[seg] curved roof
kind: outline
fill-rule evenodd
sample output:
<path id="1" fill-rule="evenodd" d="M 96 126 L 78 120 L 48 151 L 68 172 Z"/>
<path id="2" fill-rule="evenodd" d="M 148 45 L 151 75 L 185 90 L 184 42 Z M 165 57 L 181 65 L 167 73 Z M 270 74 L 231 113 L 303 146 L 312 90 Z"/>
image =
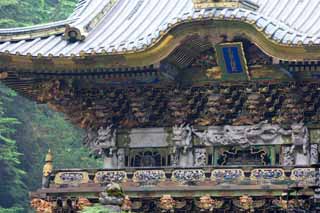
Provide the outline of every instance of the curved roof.
<path id="1" fill-rule="evenodd" d="M 260 6 L 257 12 L 242 8 L 215 8 L 195 9 L 192 0 L 80 0 L 74 12 L 67 20 L 33 27 L 0 30 L 0 52 L 20 55 L 65 56 L 78 55 L 83 52 L 88 53 L 107 53 L 111 54 L 119 52 L 123 53 L 146 49 L 156 43 L 164 34 L 175 26 L 186 22 L 213 19 L 218 20 L 236 20 L 252 24 L 266 35 L 270 39 L 280 44 L 301 45 L 320 44 L 320 0 L 250 0 Z M 68 29 L 76 29 L 84 37 L 73 42 L 68 41 L 63 33 Z"/>

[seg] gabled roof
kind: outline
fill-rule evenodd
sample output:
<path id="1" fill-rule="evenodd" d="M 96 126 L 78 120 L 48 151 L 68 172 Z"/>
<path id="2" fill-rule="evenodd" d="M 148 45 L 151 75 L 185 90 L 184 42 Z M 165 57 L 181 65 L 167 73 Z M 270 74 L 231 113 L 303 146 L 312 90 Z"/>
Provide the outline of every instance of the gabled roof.
<path id="1" fill-rule="evenodd" d="M 69 56 L 78 55 L 82 53 L 111 54 L 142 51 L 158 42 L 169 30 L 182 23 L 205 20 L 235 20 L 253 25 L 269 39 L 281 45 L 320 45 L 320 0 L 250 0 L 259 6 L 258 10 L 254 11 L 243 8 L 211 8 L 195 9 L 192 0 L 80 0 L 74 12 L 67 20 L 31 27 L 0 30 L 0 53 L 39 56 Z"/>

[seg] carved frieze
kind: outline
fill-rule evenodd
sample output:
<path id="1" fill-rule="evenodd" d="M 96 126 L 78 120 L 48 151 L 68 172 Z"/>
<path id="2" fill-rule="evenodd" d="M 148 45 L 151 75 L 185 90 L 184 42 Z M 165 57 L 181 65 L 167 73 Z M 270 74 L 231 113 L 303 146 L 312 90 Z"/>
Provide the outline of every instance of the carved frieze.
<path id="1" fill-rule="evenodd" d="M 100 171 L 95 174 L 94 183 L 107 184 L 113 182 L 117 183 L 121 183 L 126 181 L 127 179 L 127 173 L 124 171 Z"/>
<path id="2" fill-rule="evenodd" d="M 250 179 L 253 180 L 258 180 L 265 181 L 270 180 L 268 181 L 284 180 L 285 178 L 285 174 L 283 169 L 273 168 L 275 169 L 255 169 L 251 171 L 251 174 Z"/>
<path id="3" fill-rule="evenodd" d="M 191 169 L 189 170 L 177 170 L 173 171 L 172 176 L 172 180 L 183 184 L 196 184 L 197 182 L 204 181 L 205 179 L 205 174 L 203 170 L 195 169 Z"/>
<path id="4" fill-rule="evenodd" d="M 88 172 L 58 172 L 55 176 L 54 183 L 57 184 L 71 184 L 69 185 L 77 184 L 81 184 L 88 183 L 89 181 L 89 177 Z"/>
<path id="5" fill-rule="evenodd" d="M 290 177 L 290 179 L 294 181 L 299 183 L 310 184 L 314 184 L 315 182 L 316 173 L 314 168 L 296 168 L 292 170 Z"/>
<path id="6" fill-rule="evenodd" d="M 165 172 L 161 170 L 142 170 L 134 172 L 133 179 L 133 180 L 135 183 L 139 183 L 141 185 L 155 185 L 162 181 L 165 181 L 166 179 Z"/>
<path id="7" fill-rule="evenodd" d="M 281 127 L 277 125 L 270 125 L 265 122 L 261 122 L 260 124 L 248 126 L 228 126 L 230 125 L 223 126 L 216 126 L 208 127 L 208 129 L 202 132 L 198 131 L 194 131 L 194 134 L 199 137 L 199 138 L 204 144 L 221 145 L 234 145 L 247 146 L 262 143 L 264 144 L 273 142 L 276 138 L 281 136 Z"/>
<path id="8" fill-rule="evenodd" d="M 211 126 L 207 129 L 203 131 L 193 130 L 193 134 L 197 136 L 201 140 L 202 144 L 207 145 L 238 145 L 244 147 L 252 145 L 263 144 L 270 144 L 279 143 L 279 139 L 283 136 L 291 136 L 292 145 L 290 151 L 292 155 L 296 147 L 303 147 L 303 153 L 306 155 L 308 151 L 309 141 L 309 136 L 307 127 L 302 123 L 296 123 L 292 124 L 290 129 L 287 130 L 278 125 L 273 125 L 266 122 L 262 122 L 256 125 L 242 126 Z"/>
<path id="9" fill-rule="evenodd" d="M 244 171 L 241 169 L 214 169 L 211 173 L 211 179 L 212 181 L 221 182 L 226 182 L 241 181 L 245 178 Z"/>

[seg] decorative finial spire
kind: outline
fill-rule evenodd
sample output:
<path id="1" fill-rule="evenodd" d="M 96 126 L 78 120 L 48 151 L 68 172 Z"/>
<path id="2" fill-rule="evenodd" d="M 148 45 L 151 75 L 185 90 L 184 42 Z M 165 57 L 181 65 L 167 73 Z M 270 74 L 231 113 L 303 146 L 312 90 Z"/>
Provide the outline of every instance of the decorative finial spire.
<path id="1" fill-rule="evenodd" d="M 48 177 L 52 172 L 53 168 L 53 163 L 52 165 L 53 160 L 53 156 L 50 149 L 49 149 L 47 154 L 46 155 L 45 160 L 45 164 L 43 168 L 43 175 L 44 177 Z"/>

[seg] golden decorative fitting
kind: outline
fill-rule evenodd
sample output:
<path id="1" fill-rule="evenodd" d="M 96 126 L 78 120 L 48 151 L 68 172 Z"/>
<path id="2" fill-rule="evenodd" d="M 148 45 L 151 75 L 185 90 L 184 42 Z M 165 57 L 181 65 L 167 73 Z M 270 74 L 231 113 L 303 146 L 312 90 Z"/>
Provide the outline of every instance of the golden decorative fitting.
<path id="1" fill-rule="evenodd" d="M 93 206 L 93 204 L 86 198 L 81 197 L 77 200 L 76 207 L 78 210 L 82 210 L 87 207 Z"/>
<path id="2" fill-rule="evenodd" d="M 196 202 L 197 207 L 201 208 L 200 209 L 205 211 L 208 210 L 212 212 L 215 209 L 221 208 L 224 202 L 225 201 L 221 201 L 212 199 L 210 195 L 208 194 L 203 196 L 202 196 L 198 202 Z"/>
<path id="3" fill-rule="evenodd" d="M 31 207 L 38 213 L 51 213 L 55 212 L 53 210 L 53 204 L 44 200 L 40 199 L 33 199 L 30 203 Z"/>
<path id="4" fill-rule="evenodd" d="M 45 158 L 45 162 L 46 162 L 43 168 L 43 176 L 46 177 L 47 177 L 52 173 L 53 169 L 53 163 L 52 165 L 53 158 L 52 154 L 50 149 L 49 149 L 47 154 Z"/>
<path id="5" fill-rule="evenodd" d="M 237 8 L 241 7 L 246 9 L 257 10 L 259 6 L 253 3 L 247 1 L 237 0 L 193 0 L 194 6 L 196 9 L 213 8 Z"/>
<path id="6" fill-rule="evenodd" d="M 283 210 L 286 210 L 291 209 L 295 207 L 304 206 L 302 205 L 306 202 L 303 200 L 293 200 L 293 199 L 286 201 L 288 200 L 284 200 L 281 196 L 279 200 L 277 199 L 272 201 L 273 204 L 277 206 Z"/>
<path id="7" fill-rule="evenodd" d="M 6 79 L 8 77 L 8 73 L 6 72 L 1 72 L 0 75 L 0 80 Z"/>
<path id="8" fill-rule="evenodd" d="M 176 201 L 173 199 L 171 195 L 163 195 L 160 199 L 159 207 L 164 210 L 167 211 L 174 211 L 175 205 L 176 205 Z"/>
<path id="9" fill-rule="evenodd" d="M 132 201 L 130 200 L 129 196 L 126 195 L 124 198 L 121 208 L 121 210 L 127 212 L 131 212 L 133 205 Z"/>
<path id="10" fill-rule="evenodd" d="M 266 201 L 264 200 L 258 200 L 254 201 L 253 198 L 246 194 L 239 198 L 239 200 L 234 200 L 233 203 L 234 205 L 243 210 L 253 212 L 255 208 L 260 208 L 265 205 Z"/>
<path id="11" fill-rule="evenodd" d="M 199 9 L 211 7 L 229 7 L 234 8 L 239 7 L 239 1 L 232 1 L 232 2 L 224 0 L 218 0 L 220 1 L 214 0 L 193 0 L 194 6 L 195 8 Z"/>

